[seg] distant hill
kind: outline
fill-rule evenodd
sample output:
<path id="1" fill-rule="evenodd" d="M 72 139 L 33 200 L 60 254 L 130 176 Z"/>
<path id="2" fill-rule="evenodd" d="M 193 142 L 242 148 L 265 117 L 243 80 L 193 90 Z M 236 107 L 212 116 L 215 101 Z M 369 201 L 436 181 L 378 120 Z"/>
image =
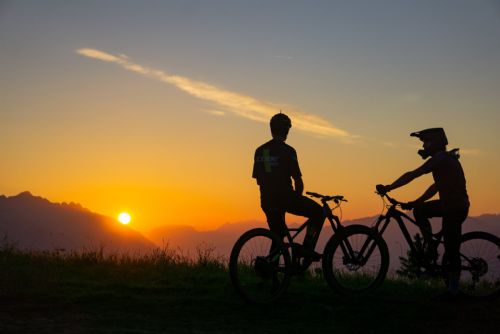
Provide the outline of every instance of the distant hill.
<path id="1" fill-rule="evenodd" d="M 162 226 L 151 230 L 147 235 L 149 239 L 162 246 L 167 246 L 172 249 L 180 250 L 186 255 L 197 255 L 198 249 L 205 250 L 214 247 L 214 255 L 224 256 L 228 256 L 237 238 L 245 231 L 257 227 L 267 227 L 267 224 L 260 222 L 242 222 L 240 223 L 225 224 L 215 230 L 207 231 L 198 231 L 193 227 L 184 225 Z"/>
<path id="2" fill-rule="evenodd" d="M 221 256 L 228 257 L 232 247 L 240 235 L 251 228 L 258 227 L 268 227 L 265 222 L 253 222 L 231 223 L 223 225 L 217 229 L 212 231 L 200 231 L 188 226 L 165 226 L 154 229 L 148 233 L 149 238 L 159 244 L 167 244 L 172 248 L 179 248 L 191 254 L 196 254 L 196 247 L 206 248 L 208 247 L 215 248 L 215 253 Z M 391 261 L 390 266 L 391 270 L 399 269 L 400 263 L 399 256 L 406 256 L 408 247 L 398 226 L 393 220 L 384 233 L 384 238 L 388 245 L 390 252 Z M 469 217 L 463 226 L 463 232 L 476 230 L 487 231 L 500 237 L 500 214 L 486 214 L 476 217 Z M 332 231 L 329 225 L 325 225 L 316 249 L 322 252 L 326 243 L 332 235 Z M 359 219 L 344 221 L 344 225 L 358 224 L 370 226 L 374 223 L 377 217 L 373 216 Z M 417 228 L 411 224 L 407 226 L 411 235 L 414 236 L 417 232 Z M 440 226 L 440 219 L 435 219 L 432 224 L 436 231 Z"/>
<path id="3" fill-rule="evenodd" d="M 28 192 L 24 192 L 12 197 L 0 196 L 0 239 L 5 238 L 8 242 L 13 243 L 20 249 L 45 250 L 61 249 L 81 251 L 85 249 L 90 250 L 98 250 L 103 246 L 105 252 L 127 252 L 131 253 L 148 251 L 157 246 L 138 232 L 129 227 L 118 224 L 115 219 L 92 212 L 75 203 L 53 203 L 43 198 L 35 196 Z"/>
<path id="4" fill-rule="evenodd" d="M 197 255 L 198 250 L 214 249 L 215 255 L 228 257 L 232 247 L 239 236 L 246 231 L 255 227 L 267 227 L 266 222 L 251 221 L 225 224 L 213 231 L 198 231 L 192 227 L 183 225 L 158 227 L 150 231 L 146 237 L 127 226 L 118 224 L 115 219 L 92 212 L 75 203 L 53 203 L 43 198 L 35 196 L 28 192 L 24 192 L 12 197 L 0 196 L 0 246 L 3 237 L 23 249 L 48 250 L 54 249 L 79 250 L 85 249 L 98 250 L 102 245 L 107 252 L 147 252 L 161 245 L 180 251 L 185 255 Z M 391 251 L 391 269 L 399 268 L 399 256 L 406 256 L 407 246 L 397 225 L 394 221 L 383 235 Z M 488 231 L 500 237 L 500 214 L 486 214 L 475 217 L 469 217 L 462 228 L 464 232 L 475 230 Z M 331 228 L 326 224 L 316 248 L 321 252 L 332 233 Z M 343 222 L 344 225 L 359 224 L 370 226 L 377 217 L 367 217 Z M 418 231 L 414 226 L 408 226 L 412 236 Z M 440 226 L 437 219 L 433 224 L 434 227 Z M 301 221 L 295 217 L 293 221 Z"/>

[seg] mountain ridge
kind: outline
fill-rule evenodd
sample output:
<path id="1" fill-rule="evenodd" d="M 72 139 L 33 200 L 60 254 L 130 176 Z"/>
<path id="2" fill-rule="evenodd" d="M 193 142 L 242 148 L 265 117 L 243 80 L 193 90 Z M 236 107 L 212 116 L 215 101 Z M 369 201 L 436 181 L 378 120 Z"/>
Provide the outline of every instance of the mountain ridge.
<path id="1" fill-rule="evenodd" d="M 190 225 L 167 225 L 159 226 L 143 234 L 127 226 L 118 224 L 115 219 L 93 212 L 77 203 L 71 202 L 53 203 L 46 199 L 26 191 L 11 197 L 0 195 L 0 236 L 22 249 L 34 249 L 41 250 L 60 249 L 75 250 L 104 248 L 109 252 L 147 252 L 158 247 L 166 247 L 177 250 L 186 255 L 195 255 L 204 248 L 213 251 L 214 255 L 228 258 L 232 247 L 241 234 L 252 228 L 259 227 L 267 228 L 267 222 L 257 220 L 226 223 L 213 230 L 201 231 Z M 399 265 L 399 256 L 406 256 L 407 245 L 396 223 L 392 222 L 384 233 L 384 237 L 389 247 L 391 255 L 391 267 Z M 487 231 L 500 236 L 500 214 L 487 213 L 479 216 L 469 217 L 463 226 L 463 233 L 473 230 Z M 321 252 L 333 233 L 327 222 L 318 242 L 317 250 Z M 353 224 L 371 225 L 376 221 L 377 215 L 343 221 L 346 226 Z M 411 236 L 418 232 L 415 226 L 407 224 Z M 439 219 L 433 219 L 433 229 L 439 228 Z M 299 223 L 289 223 L 289 226 L 299 226 Z M 293 220 L 302 220 L 294 216 Z"/>
<path id="2" fill-rule="evenodd" d="M 180 249 L 188 253 L 195 253 L 200 246 L 212 249 L 216 255 L 228 258 L 232 247 L 241 234 L 252 228 L 259 227 L 267 228 L 267 223 L 260 221 L 247 221 L 239 223 L 226 223 L 211 231 L 199 231 L 190 226 L 160 226 L 150 231 L 147 236 L 158 244 L 167 245 L 172 248 Z M 406 257 L 406 253 L 408 246 L 396 222 L 391 221 L 384 233 L 383 237 L 389 247 L 390 255 L 390 268 L 393 270 L 399 267 L 399 257 L 402 256 Z M 486 231 L 500 237 L 500 214 L 485 214 L 480 216 L 468 217 L 463 226 L 463 233 L 474 231 Z M 333 233 L 327 221 L 324 226 L 316 248 L 320 253 Z M 354 224 L 358 224 L 370 226 L 376 221 L 378 215 L 348 220 L 341 222 L 345 227 Z M 412 237 L 419 232 L 416 226 L 410 223 L 406 225 L 409 232 Z M 437 231 L 441 226 L 439 217 L 431 220 L 434 231 Z M 297 223 L 290 223 L 289 227 L 301 225 Z M 300 242 L 303 237 L 304 231 L 297 241 Z"/>
<path id="3" fill-rule="evenodd" d="M 36 196 L 28 191 L 24 191 L 14 196 L 0 196 L 0 236 L 20 249 L 41 250 L 63 249 L 70 251 L 103 249 L 107 252 L 145 252 L 154 249 L 156 245 L 140 233 L 126 226 L 120 225 L 113 218 L 93 212 L 77 203 L 71 202 L 54 203 L 42 197 Z"/>

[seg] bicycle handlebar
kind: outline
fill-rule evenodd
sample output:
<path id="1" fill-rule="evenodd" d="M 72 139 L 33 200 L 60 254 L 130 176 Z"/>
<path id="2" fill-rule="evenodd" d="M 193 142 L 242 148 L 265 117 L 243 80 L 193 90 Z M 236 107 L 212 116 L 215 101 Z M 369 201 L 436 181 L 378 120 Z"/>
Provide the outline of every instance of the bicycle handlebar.
<path id="1" fill-rule="evenodd" d="M 376 191 L 376 195 L 377 194 L 383 198 L 383 197 L 387 198 L 388 201 L 393 205 L 397 205 L 399 206 L 407 204 L 408 203 L 402 202 L 401 202 L 391 197 L 386 193 L 384 193 Z"/>
<path id="2" fill-rule="evenodd" d="M 323 201 L 330 201 L 332 200 L 337 204 L 342 201 L 343 202 L 347 202 L 347 200 L 341 195 L 335 195 L 331 196 L 323 195 L 318 193 L 312 192 L 307 192 L 305 193 L 311 197 L 318 198 L 319 198 Z"/>

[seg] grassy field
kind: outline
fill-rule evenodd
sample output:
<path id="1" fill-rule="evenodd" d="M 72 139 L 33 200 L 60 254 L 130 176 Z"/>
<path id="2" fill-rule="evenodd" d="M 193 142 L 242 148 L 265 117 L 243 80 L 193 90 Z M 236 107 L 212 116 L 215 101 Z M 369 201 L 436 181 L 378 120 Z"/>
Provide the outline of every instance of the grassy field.
<path id="1" fill-rule="evenodd" d="M 500 301 L 481 303 L 461 302 L 456 304 L 431 302 L 431 296 L 440 291 L 441 286 L 422 282 L 386 281 L 380 289 L 369 295 L 352 297 L 342 297 L 335 294 L 320 277 L 294 277 L 287 294 L 276 303 L 258 307 L 246 304 L 233 292 L 224 262 L 213 257 L 210 249 L 200 251 L 193 261 L 167 249 L 144 256 L 103 256 L 101 252 L 85 252 L 80 254 L 21 252 L 11 247 L 2 247 L 0 251 L 0 333 L 257 333 L 402 333 L 496 333 L 500 327 Z"/>

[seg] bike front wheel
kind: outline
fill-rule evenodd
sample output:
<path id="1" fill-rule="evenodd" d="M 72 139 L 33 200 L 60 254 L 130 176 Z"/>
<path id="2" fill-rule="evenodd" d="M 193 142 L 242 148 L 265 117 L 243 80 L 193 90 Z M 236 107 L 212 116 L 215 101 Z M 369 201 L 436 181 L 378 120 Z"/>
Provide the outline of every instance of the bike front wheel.
<path id="1" fill-rule="evenodd" d="M 364 225 L 351 225 L 340 230 L 328 241 L 323 254 L 322 265 L 325 278 L 329 285 L 338 292 L 344 294 L 361 293 L 378 287 L 383 281 L 388 271 L 389 259 L 389 253 L 386 243 L 376 231 Z"/>
<path id="2" fill-rule="evenodd" d="M 266 303 L 271 302 L 279 298 L 286 290 L 289 284 L 291 273 L 291 258 L 281 239 L 269 230 L 262 228 L 257 228 L 248 231 L 241 236 L 234 245 L 230 256 L 229 269 L 231 281 L 236 291 L 247 301 L 253 303 Z"/>
<path id="3" fill-rule="evenodd" d="M 463 235 L 460 247 L 461 264 L 461 275 L 460 284 L 462 292 L 470 297 L 479 298 L 494 298 L 500 296 L 500 239 L 494 235 L 484 232 L 471 232 Z"/>

